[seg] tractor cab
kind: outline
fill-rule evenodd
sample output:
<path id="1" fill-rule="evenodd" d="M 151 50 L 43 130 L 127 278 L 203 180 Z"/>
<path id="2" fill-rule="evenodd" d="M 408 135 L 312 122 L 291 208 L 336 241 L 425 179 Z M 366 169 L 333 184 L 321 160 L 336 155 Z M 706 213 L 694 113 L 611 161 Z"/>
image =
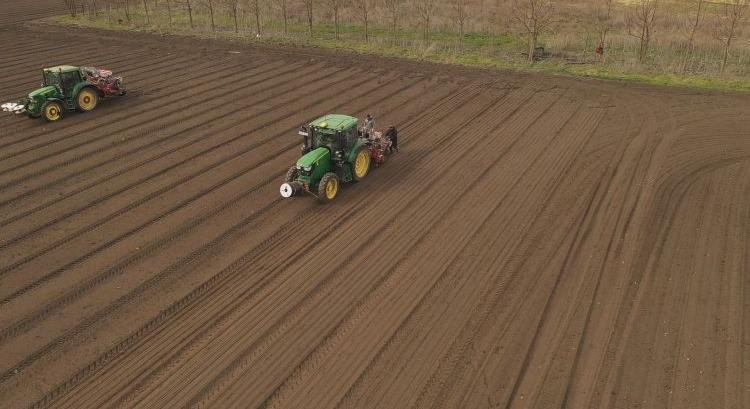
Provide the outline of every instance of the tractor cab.
<path id="1" fill-rule="evenodd" d="M 304 136 L 303 152 L 306 153 L 316 148 L 325 147 L 331 152 L 333 156 L 341 156 L 347 148 L 353 146 L 357 140 L 358 136 L 357 131 L 357 118 L 349 116 L 332 114 L 324 116 L 313 121 L 309 124 L 301 128 L 300 134 Z"/>
<path id="2" fill-rule="evenodd" d="M 43 79 L 42 88 L 53 86 L 59 88 L 59 95 L 64 102 L 68 110 L 72 110 L 76 108 L 74 90 L 78 92 L 77 86 L 84 82 L 78 67 L 65 65 L 47 68 L 42 69 Z"/>

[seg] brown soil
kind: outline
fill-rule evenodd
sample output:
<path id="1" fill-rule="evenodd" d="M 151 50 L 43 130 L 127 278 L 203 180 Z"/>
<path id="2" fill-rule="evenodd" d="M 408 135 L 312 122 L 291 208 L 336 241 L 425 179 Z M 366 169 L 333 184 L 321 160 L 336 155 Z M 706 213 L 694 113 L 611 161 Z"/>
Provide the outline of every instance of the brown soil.
<path id="1" fill-rule="evenodd" d="M 61 63 L 103 65 L 123 75 L 131 91 L 127 97 L 107 99 L 91 114 L 70 113 L 59 123 L 0 116 L 0 407 L 109 408 L 234 407 L 299 408 L 750 408 L 750 268 L 750 96 L 733 95 L 463 69 L 312 50 L 262 48 L 134 34 L 101 33 L 16 24 L 27 2 L 12 1 L 0 22 L 0 100 L 8 102 L 38 85 L 38 67 Z M 277 191 L 286 170 L 299 154 L 298 125 L 326 112 L 375 113 L 379 126 L 398 125 L 402 150 L 361 183 L 346 186 L 333 204 L 319 205 L 310 197 L 282 199 Z"/>

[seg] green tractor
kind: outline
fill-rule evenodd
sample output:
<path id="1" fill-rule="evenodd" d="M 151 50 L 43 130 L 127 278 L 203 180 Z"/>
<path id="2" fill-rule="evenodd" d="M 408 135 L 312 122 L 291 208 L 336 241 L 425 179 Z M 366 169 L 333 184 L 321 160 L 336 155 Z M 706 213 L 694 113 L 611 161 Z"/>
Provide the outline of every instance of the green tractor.
<path id="1" fill-rule="evenodd" d="M 281 195 L 286 198 L 303 193 L 311 194 L 324 203 L 329 202 L 335 198 L 342 182 L 358 182 L 369 174 L 372 157 L 372 150 L 379 148 L 359 132 L 357 125 L 357 118 L 345 115 L 329 114 L 315 120 L 300 129 L 299 134 L 304 136 L 303 155 L 287 172 L 285 181 L 280 188 Z"/>
<path id="2" fill-rule="evenodd" d="M 64 112 L 76 110 L 86 112 L 93 110 L 101 98 L 113 95 L 125 95 L 126 91 L 121 78 L 113 76 L 111 71 L 93 67 L 77 67 L 65 65 L 41 69 L 43 81 L 40 88 L 32 92 L 17 102 L 0 105 L 3 111 L 35 118 L 43 117 L 51 123 L 62 119 Z"/>

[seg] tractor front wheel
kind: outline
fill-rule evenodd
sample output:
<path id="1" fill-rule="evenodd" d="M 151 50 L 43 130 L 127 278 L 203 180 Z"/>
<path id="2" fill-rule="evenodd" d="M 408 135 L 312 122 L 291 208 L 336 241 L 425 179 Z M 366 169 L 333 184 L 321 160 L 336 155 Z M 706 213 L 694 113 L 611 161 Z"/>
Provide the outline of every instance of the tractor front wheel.
<path id="1" fill-rule="evenodd" d="M 328 172 L 322 177 L 318 187 L 318 197 L 321 202 L 327 203 L 333 200 L 336 196 L 338 192 L 340 184 L 340 180 L 336 174 L 332 172 Z"/>
<path id="2" fill-rule="evenodd" d="M 62 112 L 63 107 L 59 102 L 53 101 L 48 101 L 43 105 L 42 110 L 42 114 L 47 122 L 54 122 L 59 121 L 62 117 Z"/>
<path id="3" fill-rule="evenodd" d="M 365 146 L 361 146 L 358 150 L 355 156 L 354 161 L 352 168 L 353 172 L 353 176 L 355 181 L 361 181 L 369 173 L 371 161 L 371 155 L 369 149 Z"/>
<path id="4" fill-rule="evenodd" d="M 95 90 L 90 87 L 86 87 L 81 90 L 78 94 L 76 101 L 76 107 L 78 111 L 83 112 L 88 112 L 93 110 L 97 106 L 98 102 L 98 94 Z"/>

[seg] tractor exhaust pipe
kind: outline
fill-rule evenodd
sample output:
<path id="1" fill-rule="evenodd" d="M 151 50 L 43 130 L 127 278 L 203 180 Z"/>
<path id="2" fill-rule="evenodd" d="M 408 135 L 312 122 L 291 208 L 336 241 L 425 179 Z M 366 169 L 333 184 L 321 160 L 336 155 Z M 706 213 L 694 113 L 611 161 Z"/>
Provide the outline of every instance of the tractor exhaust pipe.
<path id="1" fill-rule="evenodd" d="M 283 183 L 280 187 L 280 193 L 282 197 L 287 198 L 300 194 L 303 190 L 303 186 L 299 183 L 295 182 L 291 182 L 289 183 Z"/>

